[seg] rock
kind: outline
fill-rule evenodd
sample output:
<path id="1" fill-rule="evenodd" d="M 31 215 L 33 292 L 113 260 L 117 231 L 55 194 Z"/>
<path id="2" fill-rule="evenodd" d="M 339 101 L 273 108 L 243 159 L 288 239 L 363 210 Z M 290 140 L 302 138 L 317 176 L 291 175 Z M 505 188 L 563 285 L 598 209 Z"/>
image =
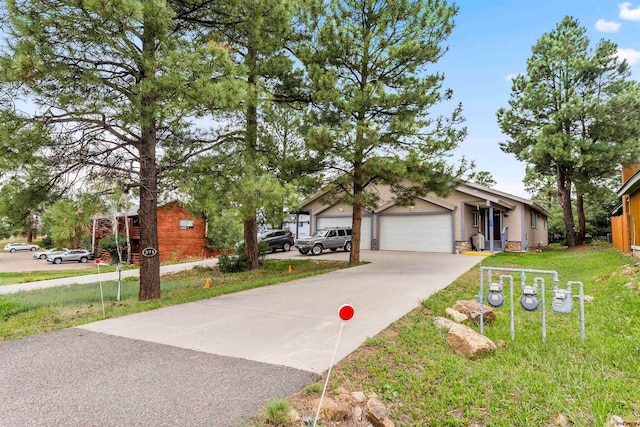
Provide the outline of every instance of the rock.
<path id="1" fill-rule="evenodd" d="M 467 358 L 471 358 L 489 353 L 497 348 L 495 344 L 491 340 L 468 327 L 464 325 L 454 324 L 449 331 L 447 339 L 447 344 L 457 353 Z"/>
<path id="2" fill-rule="evenodd" d="M 572 425 L 566 415 L 560 413 L 559 412 L 554 421 L 556 426 L 563 427 L 571 427 Z"/>
<path id="3" fill-rule="evenodd" d="M 624 421 L 621 417 L 616 415 L 612 415 L 608 420 L 606 424 L 605 423 L 605 427 L 617 427 L 622 426 L 624 425 Z"/>
<path id="4" fill-rule="evenodd" d="M 357 392 L 352 392 L 351 395 L 354 400 L 359 403 L 363 403 L 366 399 L 366 395 L 361 391 L 355 391 Z"/>
<path id="5" fill-rule="evenodd" d="M 388 414 L 386 406 L 377 398 L 370 398 L 367 402 L 364 410 L 366 418 L 375 427 L 384 427 L 384 421 Z"/>
<path id="6" fill-rule="evenodd" d="M 434 326 L 439 329 L 449 329 L 450 327 L 456 323 L 449 319 L 441 317 L 435 317 L 434 319 L 433 317 Z"/>
<path id="7" fill-rule="evenodd" d="M 592 302 L 594 301 L 594 297 L 589 295 L 584 295 L 584 301 L 587 302 Z M 573 295 L 573 299 L 575 300 L 579 300 L 579 295 Z"/>
<path id="8" fill-rule="evenodd" d="M 294 409 L 291 409 L 288 413 L 289 418 L 293 421 L 296 422 L 300 420 L 300 416 L 298 412 Z"/>
<path id="9" fill-rule="evenodd" d="M 363 411 L 361 407 L 359 406 L 353 406 L 352 409 L 352 418 L 358 421 L 362 421 L 363 419 Z"/>
<path id="10" fill-rule="evenodd" d="M 456 322 L 459 323 L 466 321 L 469 317 L 465 314 L 461 313 L 458 311 L 450 307 L 445 309 L 445 314 L 450 318 Z"/>
<path id="11" fill-rule="evenodd" d="M 629 282 L 624 285 L 624 287 L 625 287 L 629 289 L 634 289 L 636 287 L 634 283 L 633 282 Z"/>
<path id="12" fill-rule="evenodd" d="M 346 419 L 349 415 L 351 411 L 349 405 L 343 402 L 337 402 L 334 398 L 330 397 L 325 397 L 320 408 L 319 415 L 323 420 L 328 421 L 342 421 Z M 317 407 L 320 399 L 317 399 L 314 406 Z"/>
<path id="13" fill-rule="evenodd" d="M 458 301 L 454 304 L 453 309 L 461 313 L 466 315 L 473 321 L 478 323 L 480 320 L 480 305 L 478 302 L 471 300 L 465 301 Z M 493 309 L 487 305 L 483 304 L 484 310 L 483 317 L 483 321 L 487 323 L 490 322 L 495 321 L 496 315 Z"/>

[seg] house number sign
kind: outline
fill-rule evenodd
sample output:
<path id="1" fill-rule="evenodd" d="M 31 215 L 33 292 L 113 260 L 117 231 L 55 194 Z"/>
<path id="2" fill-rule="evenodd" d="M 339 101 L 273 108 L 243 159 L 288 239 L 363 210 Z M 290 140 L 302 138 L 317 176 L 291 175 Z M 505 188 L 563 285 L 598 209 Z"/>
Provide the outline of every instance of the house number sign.
<path id="1" fill-rule="evenodd" d="M 141 254 L 146 257 L 154 257 L 157 253 L 157 249 L 153 248 L 149 247 L 151 248 L 146 248 L 142 250 Z"/>

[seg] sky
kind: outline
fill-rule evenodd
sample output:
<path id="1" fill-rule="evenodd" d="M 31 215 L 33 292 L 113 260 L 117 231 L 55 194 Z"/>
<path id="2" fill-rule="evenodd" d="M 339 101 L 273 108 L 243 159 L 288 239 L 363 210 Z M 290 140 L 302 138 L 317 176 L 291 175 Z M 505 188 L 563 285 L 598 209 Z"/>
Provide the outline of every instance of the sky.
<path id="1" fill-rule="evenodd" d="M 464 155 L 467 159 L 475 161 L 477 170 L 490 171 L 497 182 L 496 189 L 520 196 L 530 198 L 522 182 L 525 166 L 511 154 L 503 153 L 497 144 L 507 139 L 501 132 L 496 121 L 496 111 L 502 107 L 507 107 L 511 89 L 511 76 L 526 72 L 526 61 L 531 55 L 531 48 L 543 34 L 552 31 L 565 15 L 574 16 L 585 29 L 593 45 L 603 38 L 618 44 L 619 56 L 626 58 L 631 67 L 633 79 L 640 80 L 640 0 L 630 4 L 623 1 L 567 0 L 458 0 L 454 2 L 459 8 L 453 32 L 448 41 L 449 50 L 435 68 L 445 74 L 445 87 L 453 89 L 455 102 L 462 102 L 468 135 L 456 152 L 456 156 Z"/>

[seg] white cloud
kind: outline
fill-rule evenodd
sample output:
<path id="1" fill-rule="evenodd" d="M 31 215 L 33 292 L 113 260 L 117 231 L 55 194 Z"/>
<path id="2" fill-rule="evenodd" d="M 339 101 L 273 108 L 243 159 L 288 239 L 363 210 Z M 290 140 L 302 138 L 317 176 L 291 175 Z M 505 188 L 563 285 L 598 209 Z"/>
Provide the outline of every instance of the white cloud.
<path id="1" fill-rule="evenodd" d="M 640 51 L 630 48 L 618 48 L 617 52 L 617 56 L 622 59 L 626 59 L 629 65 L 634 65 L 640 63 Z"/>
<path id="2" fill-rule="evenodd" d="M 623 3 L 618 5 L 620 11 L 619 16 L 621 19 L 635 21 L 640 21 L 640 6 L 632 10 L 632 3 L 628 2 Z"/>
<path id="3" fill-rule="evenodd" d="M 604 19 L 600 19 L 596 22 L 595 27 L 595 29 L 600 32 L 610 33 L 617 32 L 620 28 L 622 24 L 612 21 L 605 21 Z"/>

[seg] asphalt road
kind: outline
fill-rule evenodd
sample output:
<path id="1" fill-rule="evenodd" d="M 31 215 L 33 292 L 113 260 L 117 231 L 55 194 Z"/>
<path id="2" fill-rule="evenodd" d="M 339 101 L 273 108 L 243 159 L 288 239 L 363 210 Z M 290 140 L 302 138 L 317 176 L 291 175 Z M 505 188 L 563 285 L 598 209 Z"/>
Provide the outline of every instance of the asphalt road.
<path id="1" fill-rule="evenodd" d="M 318 378 L 311 373 L 289 368 L 200 352 L 164 345 L 112 336 L 78 329 L 69 329 L 0 344 L 0 425 L 17 427 L 26 426 L 189 426 L 232 427 L 245 425 L 261 406 L 273 398 L 291 395 Z"/>

